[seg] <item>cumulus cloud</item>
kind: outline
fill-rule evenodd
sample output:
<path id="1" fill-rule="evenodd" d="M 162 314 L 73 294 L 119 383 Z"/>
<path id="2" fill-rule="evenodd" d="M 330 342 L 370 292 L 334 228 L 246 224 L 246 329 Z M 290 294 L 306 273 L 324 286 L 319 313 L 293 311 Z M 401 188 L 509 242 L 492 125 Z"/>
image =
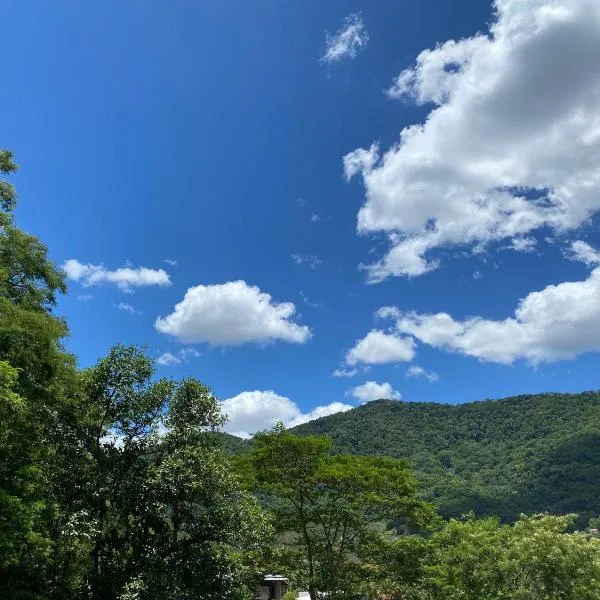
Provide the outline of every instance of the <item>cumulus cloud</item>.
<path id="1" fill-rule="evenodd" d="M 158 331 L 172 336 L 183 342 L 204 342 L 214 345 L 239 345 L 251 342 L 264 344 L 280 340 L 293 343 L 304 343 L 311 337 L 310 329 L 306 326 L 295 323 L 292 319 L 296 311 L 294 303 L 288 302 L 277 303 L 272 301 L 272 297 L 255 286 L 251 286 L 240 280 L 223 284 L 207 285 L 199 285 L 188 289 L 182 301 L 176 305 L 171 314 L 156 319 L 155 326 Z"/>
<path id="2" fill-rule="evenodd" d="M 389 237 L 390 249 L 382 259 L 365 267 L 369 282 L 376 283 L 390 276 L 418 276 L 439 267 L 436 249 L 456 246 L 479 247 L 496 241 L 517 239 L 514 249 L 530 249 L 529 234 L 544 227 L 562 231 L 578 227 L 600 209 L 600 71 L 596 65 L 600 50 L 600 4 L 595 0 L 495 0 L 495 17 L 488 34 L 479 34 L 459 41 L 451 40 L 420 53 L 414 67 L 402 71 L 387 94 L 431 108 L 424 122 L 403 128 L 398 143 L 382 154 L 376 145 L 349 153 L 343 160 L 347 178 L 361 172 L 367 194 L 358 216 L 359 233 L 383 232 Z"/>
<path id="3" fill-rule="evenodd" d="M 291 256 L 292 261 L 299 266 L 307 266 L 311 269 L 315 269 L 324 262 L 315 255 L 294 253 Z"/>
<path id="4" fill-rule="evenodd" d="M 401 395 L 398 391 L 394 390 L 390 383 L 385 382 L 380 384 L 374 381 L 367 381 L 367 382 L 348 391 L 346 395 L 351 395 L 362 403 L 364 403 L 380 399 L 390 399 L 399 400 L 401 399 Z"/>
<path id="5" fill-rule="evenodd" d="M 471 356 L 484 361 L 507 364 L 523 359 L 535 364 L 574 358 L 584 352 L 600 352 L 600 267 L 596 267 L 586 280 L 549 285 L 541 291 L 533 292 L 520 301 L 513 315 L 501 320 L 493 320 L 475 316 L 459 321 L 446 313 L 424 314 L 413 312 L 400 314 L 396 323 L 397 333 L 413 336 L 421 342 L 430 346 Z"/>
<path id="6" fill-rule="evenodd" d="M 439 375 L 435 372 L 426 370 L 419 366 L 415 365 L 410 367 L 407 371 L 406 375 L 408 378 L 412 378 L 416 379 L 423 378 L 432 383 L 433 383 L 439 380 Z"/>
<path id="7" fill-rule="evenodd" d="M 69 279 L 81 282 L 84 287 L 88 287 L 107 283 L 116 285 L 123 291 L 131 291 L 133 287 L 156 286 L 167 286 L 171 284 L 169 276 L 163 269 L 152 269 L 144 267 L 133 267 L 128 265 L 111 271 L 102 265 L 84 264 L 75 259 L 69 259 L 61 266 Z"/>
<path id="8" fill-rule="evenodd" d="M 352 406 L 338 402 L 323 406 L 319 406 L 304 414 L 293 401 L 270 390 L 257 391 L 246 391 L 226 400 L 221 403 L 223 411 L 228 417 L 228 421 L 224 427 L 225 431 L 241 437 L 247 438 L 258 431 L 269 428 L 281 421 L 286 427 L 292 427 L 328 415 L 349 410 Z"/>
<path id="9" fill-rule="evenodd" d="M 326 50 L 322 60 L 327 63 L 337 62 L 347 58 L 354 59 L 360 50 L 367 45 L 369 38 L 368 33 L 365 27 L 360 13 L 355 13 L 346 17 L 343 22 L 342 27 L 334 34 L 326 34 Z"/>
<path id="10" fill-rule="evenodd" d="M 593 266 L 600 265 L 600 252 L 587 243 L 579 240 L 572 243 L 570 247 L 570 254 L 568 255 L 571 260 L 582 262 L 589 266 Z"/>
<path id="11" fill-rule="evenodd" d="M 403 337 L 393 333 L 385 333 L 384 331 L 373 329 L 366 336 L 355 343 L 354 347 L 349 350 L 346 355 L 346 362 L 349 366 L 353 367 L 360 363 L 369 364 L 382 364 L 398 362 L 409 362 L 414 358 L 415 352 L 415 341 L 410 337 Z"/>

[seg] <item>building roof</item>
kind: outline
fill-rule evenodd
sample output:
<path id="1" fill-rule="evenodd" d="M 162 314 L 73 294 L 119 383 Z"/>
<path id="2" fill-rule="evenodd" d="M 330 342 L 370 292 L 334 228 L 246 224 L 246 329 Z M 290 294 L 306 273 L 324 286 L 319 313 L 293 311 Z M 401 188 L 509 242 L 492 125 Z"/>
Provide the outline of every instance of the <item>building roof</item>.
<path id="1" fill-rule="evenodd" d="M 279 575 L 272 574 L 268 574 L 263 577 L 264 582 L 265 581 L 278 581 L 289 582 L 289 579 L 283 576 Z"/>

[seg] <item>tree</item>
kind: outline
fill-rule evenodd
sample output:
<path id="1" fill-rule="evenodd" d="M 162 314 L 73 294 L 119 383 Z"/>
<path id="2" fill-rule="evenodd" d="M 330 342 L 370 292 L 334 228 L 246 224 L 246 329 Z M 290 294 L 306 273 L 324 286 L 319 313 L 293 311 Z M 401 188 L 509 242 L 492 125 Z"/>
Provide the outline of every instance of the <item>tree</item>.
<path id="1" fill-rule="evenodd" d="M 248 593 L 246 566 L 265 537 L 268 525 L 254 497 L 243 491 L 214 433 L 224 420 L 218 402 L 207 387 L 192 378 L 184 381 L 155 380 L 152 360 L 139 348 L 118 345 L 85 374 L 78 415 L 79 431 L 77 436 L 84 450 L 72 465 L 72 477 L 76 481 L 70 501 L 82 518 L 68 531 L 71 539 L 78 539 L 87 555 L 78 593 L 88 588 L 94 600 L 106 600 L 120 597 L 152 600 L 162 598 L 175 600 L 216 598 L 238 600 Z"/>
<path id="2" fill-rule="evenodd" d="M 429 505 L 418 499 L 416 483 L 404 461 L 381 457 L 362 457 L 346 455 L 330 456 L 330 439 L 315 436 L 305 437 L 296 436 L 279 427 L 272 431 L 255 435 L 254 449 L 249 458 L 256 488 L 272 497 L 271 501 L 280 531 L 291 531 L 297 533 L 297 541 L 304 547 L 307 567 L 307 583 L 312 597 L 316 599 L 318 591 L 331 594 L 348 593 L 361 579 L 361 567 L 374 547 L 385 538 L 383 526 L 388 519 L 424 526 L 433 518 L 433 512 Z"/>
<path id="3" fill-rule="evenodd" d="M 10 427 L 10 437 L 2 439 L 0 451 L 0 534 L 5 542 L 0 548 L 0 594 L 6 597 L 28 594 L 32 597 L 46 593 L 51 572 L 55 517 L 63 508 L 57 493 L 59 489 L 55 467 L 62 459 L 62 433 L 71 418 L 71 395 L 76 377 L 73 358 L 62 350 L 61 340 L 67 333 L 65 322 L 51 314 L 57 295 L 65 290 L 63 275 L 48 259 L 45 246 L 34 237 L 15 227 L 12 211 L 16 204 L 16 192 L 8 181 L 0 180 L 0 360 L 3 364 L 3 378 L 9 382 L 13 396 L 2 404 L 3 427 Z M 3 149 L 0 153 L 0 172 L 8 176 L 17 169 L 10 152 Z"/>
<path id="4" fill-rule="evenodd" d="M 575 519 L 574 515 L 561 517 L 540 515 L 531 517 L 523 517 L 513 526 L 500 524 L 496 518 L 452 520 L 447 523 L 429 539 L 412 536 L 398 539 L 390 556 L 389 568 L 396 569 L 396 598 L 443 600 L 598 600 L 600 596 L 600 541 L 581 533 L 566 533 Z M 414 568 L 404 571 L 408 547 L 411 553 Z"/>

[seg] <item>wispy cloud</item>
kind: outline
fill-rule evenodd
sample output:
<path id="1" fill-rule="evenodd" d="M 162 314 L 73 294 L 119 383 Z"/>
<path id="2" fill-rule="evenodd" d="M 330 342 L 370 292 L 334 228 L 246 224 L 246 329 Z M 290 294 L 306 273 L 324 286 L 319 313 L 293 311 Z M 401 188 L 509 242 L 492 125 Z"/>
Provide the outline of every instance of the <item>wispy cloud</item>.
<path id="1" fill-rule="evenodd" d="M 174 267 L 178 266 L 178 260 L 174 259 L 170 259 L 166 258 L 168 259 L 164 259 L 163 263 L 164 262 L 169 265 Z"/>
<path id="2" fill-rule="evenodd" d="M 77 301 L 81 302 L 86 303 L 92 300 L 93 300 L 94 296 L 91 294 L 81 294 L 76 297 Z"/>
<path id="3" fill-rule="evenodd" d="M 423 378 L 432 383 L 439 381 L 439 375 L 432 371 L 428 371 L 421 367 L 416 365 L 414 365 L 407 370 L 406 377 L 416 379 Z"/>
<path id="4" fill-rule="evenodd" d="M 358 372 L 357 368 L 348 369 L 338 368 L 332 372 L 332 376 L 335 377 L 351 377 L 355 376 Z"/>
<path id="5" fill-rule="evenodd" d="M 141 315 L 142 313 L 133 307 L 130 303 L 120 302 L 117 306 L 118 309 L 122 311 L 126 312 L 132 315 Z"/>
<path id="6" fill-rule="evenodd" d="M 323 261 L 315 255 L 295 253 L 291 255 L 292 262 L 299 266 L 307 266 L 311 269 L 315 269 L 323 263 Z"/>
<path id="7" fill-rule="evenodd" d="M 170 352 L 166 352 L 160 355 L 156 360 L 157 364 L 164 366 L 171 366 L 178 365 L 189 360 L 191 358 L 198 358 L 202 354 L 192 347 L 188 348 L 184 348 L 175 353 Z"/>
<path id="8" fill-rule="evenodd" d="M 320 308 L 321 306 L 320 304 L 310 301 L 306 295 L 301 291 L 300 290 L 300 295 L 305 305 L 311 308 Z"/>
<path id="9" fill-rule="evenodd" d="M 365 27 L 360 13 L 353 13 L 345 18 L 339 30 L 334 34 L 326 33 L 326 50 L 321 60 L 327 63 L 338 62 L 347 58 L 354 59 L 362 48 L 366 46 L 369 40 L 368 32 Z"/>

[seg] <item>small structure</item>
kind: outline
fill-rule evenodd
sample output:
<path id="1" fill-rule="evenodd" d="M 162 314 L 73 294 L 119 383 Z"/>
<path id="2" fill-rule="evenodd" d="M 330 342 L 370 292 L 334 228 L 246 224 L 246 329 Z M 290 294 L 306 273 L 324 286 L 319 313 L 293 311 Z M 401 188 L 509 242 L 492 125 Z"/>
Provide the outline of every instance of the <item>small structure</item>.
<path id="1" fill-rule="evenodd" d="M 282 576 L 281 575 L 267 574 L 262 579 L 261 583 L 260 583 L 255 596 L 257 600 L 281 600 L 284 594 L 288 591 L 289 583 L 289 579 Z"/>

